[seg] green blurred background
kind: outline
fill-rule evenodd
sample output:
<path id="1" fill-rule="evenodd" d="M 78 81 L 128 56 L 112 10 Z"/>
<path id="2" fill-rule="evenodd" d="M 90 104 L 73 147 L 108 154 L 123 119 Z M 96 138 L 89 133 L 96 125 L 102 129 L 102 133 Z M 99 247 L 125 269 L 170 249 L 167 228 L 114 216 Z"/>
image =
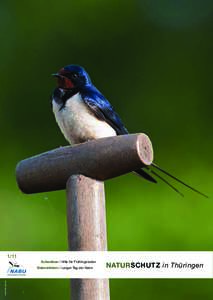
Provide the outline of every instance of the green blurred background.
<path id="1" fill-rule="evenodd" d="M 213 22 L 213 2 L 209 0 L 169 1 L 140 0 L 136 1 L 92 0 L 68 1 L 0 1 L 0 27 L 1 33 L 0 62 L 1 95 L 0 100 L 1 145 L 0 172 L 0 250 L 67 250 L 66 215 L 65 191 L 31 195 L 24 195 L 17 188 L 14 174 L 17 162 L 22 159 L 67 144 L 55 123 L 49 100 L 50 95 L 56 83 L 50 74 L 67 64 L 80 64 L 86 68 L 97 86 L 112 103 L 130 132 L 145 132 L 151 137 L 155 151 L 155 161 L 190 184 L 208 194 L 212 198 L 206 199 L 177 185 L 186 195 L 182 198 L 163 183 L 155 185 L 130 174 L 106 182 L 108 237 L 109 250 L 213 250 L 213 204 L 212 200 L 213 190 L 212 182 L 213 168 L 212 112 Z M 213 299 L 213 285 L 211 280 L 111 280 L 111 299 L 206 299 Z M 0 299 L 69 299 L 69 280 L 27 280 L 6 280 L 7 287 L 5 296 L 5 280 L 0 280 Z"/>

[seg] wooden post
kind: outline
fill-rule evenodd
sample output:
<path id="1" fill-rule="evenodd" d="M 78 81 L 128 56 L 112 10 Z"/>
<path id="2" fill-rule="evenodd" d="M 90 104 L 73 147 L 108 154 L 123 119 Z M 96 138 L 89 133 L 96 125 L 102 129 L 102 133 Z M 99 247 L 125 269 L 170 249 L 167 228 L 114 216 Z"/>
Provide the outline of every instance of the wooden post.
<path id="1" fill-rule="evenodd" d="M 68 232 L 69 250 L 74 251 L 103 251 L 107 250 L 106 220 L 105 211 L 105 204 L 104 183 L 81 175 L 72 175 L 67 182 L 67 210 Z M 108 279 L 71 279 L 71 300 L 109 300 L 109 284 Z"/>
<path id="2" fill-rule="evenodd" d="M 78 145 L 58 148 L 24 160 L 17 165 L 16 172 L 17 183 L 21 191 L 25 193 L 38 193 L 63 189 L 67 188 L 67 209 L 69 249 L 73 251 L 85 250 L 90 251 L 107 250 L 106 228 L 105 205 L 104 185 L 103 181 L 141 168 L 145 168 L 153 162 L 153 151 L 151 142 L 147 135 L 143 134 L 137 134 L 109 137 L 91 141 Z M 72 300 L 109 300 L 109 284 L 107 279 L 71 279 L 72 293 Z"/>

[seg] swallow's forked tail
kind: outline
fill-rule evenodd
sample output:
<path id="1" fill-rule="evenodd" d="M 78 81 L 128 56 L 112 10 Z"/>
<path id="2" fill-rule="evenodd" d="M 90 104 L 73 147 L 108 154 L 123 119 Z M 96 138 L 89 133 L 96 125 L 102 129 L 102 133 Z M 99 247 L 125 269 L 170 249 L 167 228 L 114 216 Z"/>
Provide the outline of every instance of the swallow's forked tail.
<path id="1" fill-rule="evenodd" d="M 208 198 L 208 196 L 198 190 L 187 184 L 173 175 L 163 169 L 156 164 L 154 163 L 152 163 L 151 166 L 153 166 L 155 168 L 168 176 L 173 179 L 190 189 L 199 194 L 207 198 Z M 182 196 L 184 195 L 176 188 L 166 180 L 154 171 L 152 170 L 150 170 L 153 175 L 154 175 L 163 181 L 167 184 L 174 190 Z"/>

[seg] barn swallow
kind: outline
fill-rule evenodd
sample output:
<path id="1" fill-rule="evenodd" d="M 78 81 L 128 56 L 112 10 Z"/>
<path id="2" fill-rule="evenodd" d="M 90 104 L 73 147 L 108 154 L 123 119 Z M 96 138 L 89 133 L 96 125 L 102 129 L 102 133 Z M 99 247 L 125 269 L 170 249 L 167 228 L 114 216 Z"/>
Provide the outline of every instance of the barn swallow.
<path id="1" fill-rule="evenodd" d="M 57 122 L 66 140 L 72 145 L 95 139 L 112 136 L 128 134 L 128 131 L 121 120 L 121 119 L 107 99 L 104 96 L 93 84 L 87 72 L 81 66 L 75 65 L 68 65 L 59 70 L 58 73 L 51 74 L 57 78 L 57 88 L 53 91 L 52 100 L 52 108 Z M 150 167 L 147 166 L 142 169 L 135 170 L 136 173 L 149 181 L 156 183 L 155 177 L 159 178 L 167 184 L 174 190 L 183 196 L 181 192 L 168 181 L 156 172 L 157 170 L 163 173 L 194 191 L 206 197 L 208 197 L 196 189 L 190 186 L 161 168 L 153 162 Z"/>

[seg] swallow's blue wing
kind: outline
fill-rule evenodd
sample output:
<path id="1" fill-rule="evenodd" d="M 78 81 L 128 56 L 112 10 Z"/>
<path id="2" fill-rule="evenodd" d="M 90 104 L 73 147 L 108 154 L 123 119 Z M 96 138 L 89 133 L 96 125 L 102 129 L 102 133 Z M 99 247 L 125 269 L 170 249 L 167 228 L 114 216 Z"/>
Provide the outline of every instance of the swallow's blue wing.
<path id="1" fill-rule="evenodd" d="M 116 131 L 117 135 L 121 135 L 128 134 L 128 131 L 123 124 L 120 118 L 112 106 L 106 98 L 93 86 L 89 87 L 86 87 L 81 93 L 82 98 L 87 105 L 88 107 L 91 111 L 98 119 L 106 122 Z M 156 183 L 157 181 L 150 175 L 142 169 L 138 169 L 140 170 L 135 170 L 135 174 L 136 173 L 149 181 Z"/>
<path id="2" fill-rule="evenodd" d="M 118 136 L 119 135 L 128 134 L 128 132 L 117 113 L 116 113 L 114 109 L 107 99 L 93 86 L 86 87 L 82 92 L 81 90 L 81 95 L 84 101 L 93 114 L 100 120 L 107 122 L 116 132 Z"/>

